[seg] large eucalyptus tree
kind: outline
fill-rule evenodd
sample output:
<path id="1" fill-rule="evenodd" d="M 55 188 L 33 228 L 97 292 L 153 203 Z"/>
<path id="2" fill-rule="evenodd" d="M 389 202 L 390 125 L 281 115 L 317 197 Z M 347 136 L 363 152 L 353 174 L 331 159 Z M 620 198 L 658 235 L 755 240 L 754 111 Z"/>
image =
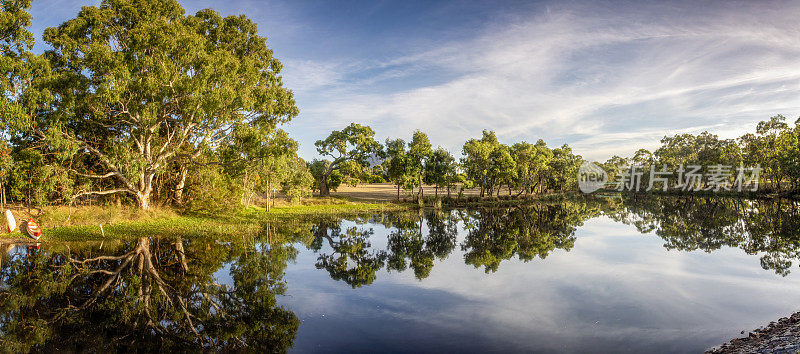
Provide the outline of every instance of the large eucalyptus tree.
<path id="1" fill-rule="evenodd" d="M 209 8 L 186 16 L 183 9 L 175 0 L 106 0 L 98 7 L 85 5 L 75 18 L 45 32 L 43 39 L 53 47 L 44 54 L 54 70 L 48 84 L 55 96 L 51 107 L 30 119 L 31 135 L 63 150 L 73 149 L 83 163 L 72 172 L 87 178 L 114 181 L 101 184 L 113 187 L 102 189 L 92 188 L 80 191 L 74 195 L 124 193 L 132 195 L 142 209 L 150 208 L 154 177 L 164 172 L 170 162 L 190 163 L 202 151 L 212 150 L 238 129 L 257 130 L 265 136 L 298 114 L 292 92 L 284 88 L 279 74 L 282 66 L 267 46 L 266 39 L 258 34 L 256 24 L 244 16 L 222 17 Z"/>
<path id="2" fill-rule="evenodd" d="M 318 153 L 327 159 L 331 157 L 332 161 L 322 160 L 320 168 L 313 169 L 316 173 L 315 177 L 321 196 L 330 196 L 330 178 L 334 172 L 344 169 L 351 175 L 360 176 L 370 165 L 372 159 L 380 158 L 383 153 L 382 145 L 374 139 L 375 132 L 368 126 L 352 123 L 340 131 L 334 131 L 324 140 L 318 140 L 315 144 Z"/>

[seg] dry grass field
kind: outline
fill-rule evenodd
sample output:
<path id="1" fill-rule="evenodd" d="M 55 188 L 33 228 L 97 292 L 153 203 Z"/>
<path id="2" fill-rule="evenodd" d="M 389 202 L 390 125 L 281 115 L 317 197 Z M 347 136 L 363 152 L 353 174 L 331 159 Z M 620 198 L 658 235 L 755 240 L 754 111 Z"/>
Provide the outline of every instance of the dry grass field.
<path id="1" fill-rule="evenodd" d="M 378 201 L 389 201 L 397 199 L 397 190 L 396 186 L 390 183 L 376 183 L 372 184 L 360 184 L 354 187 L 349 185 L 341 185 L 336 192 L 331 192 L 331 195 L 347 197 L 357 200 L 369 201 L 373 202 Z M 432 186 L 424 186 L 424 196 L 434 196 L 436 188 Z M 464 190 L 464 195 L 468 196 L 479 195 L 480 188 Z M 400 189 L 400 198 L 407 198 L 411 197 L 411 191 Z M 439 188 L 439 196 L 447 195 L 446 189 Z M 457 188 L 451 188 L 451 195 L 457 195 Z"/>

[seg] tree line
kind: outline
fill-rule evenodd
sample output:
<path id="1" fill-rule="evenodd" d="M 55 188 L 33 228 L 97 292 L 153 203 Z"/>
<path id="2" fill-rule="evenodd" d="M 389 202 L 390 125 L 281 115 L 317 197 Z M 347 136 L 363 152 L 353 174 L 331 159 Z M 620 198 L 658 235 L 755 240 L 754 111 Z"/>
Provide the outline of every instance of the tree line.
<path id="1" fill-rule="evenodd" d="M 370 127 L 354 123 L 314 143 L 321 158 L 306 162 L 297 155 L 298 143 L 281 128 L 299 114 L 292 91 L 284 86 L 281 75 L 282 65 L 250 19 L 243 15 L 223 17 L 210 8 L 188 15 L 176 0 L 116 0 L 82 8 L 77 15 L 58 26 L 46 29 L 42 38 L 47 47 L 41 54 L 33 54 L 34 37 L 28 30 L 31 24 L 30 0 L 2 0 L 0 22 L 0 89 L 4 93 L 0 110 L 0 204 L 9 201 L 30 205 L 86 203 L 130 203 L 146 210 L 155 204 L 210 211 L 251 204 L 255 199 L 265 199 L 268 208 L 279 190 L 297 203 L 316 190 L 324 197 L 343 183 L 390 182 L 396 186 L 398 200 L 404 189 L 420 201 L 425 197 L 422 185 L 433 185 L 435 197 L 478 187 L 481 197 L 507 195 L 517 196 L 576 190 L 578 169 L 585 160 L 568 146 L 550 147 L 543 141 L 502 144 L 491 130 L 465 142 L 458 158 L 442 147 L 435 148 L 424 132 L 415 131 L 408 141 L 394 137 L 379 143 Z M 656 151 L 640 150 L 630 158 L 614 157 L 603 164 L 613 179 L 619 167 L 628 164 L 670 164 L 689 163 L 764 166 L 763 182 L 775 191 L 797 191 L 800 186 L 800 121 L 791 126 L 781 115 L 759 124 L 755 134 L 747 134 L 737 139 L 719 139 L 715 134 L 683 134 L 664 138 Z"/>
<path id="2" fill-rule="evenodd" d="M 644 234 L 653 232 L 665 241 L 664 247 L 669 250 L 714 252 L 724 247 L 740 248 L 749 254 L 758 255 L 762 268 L 783 276 L 788 275 L 799 257 L 796 231 L 800 225 L 800 203 L 783 199 L 775 200 L 665 196 L 646 198 L 624 195 L 620 198 L 580 198 L 555 204 L 532 203 L 509 208 L 476 208 L 441 211 L 430 209 L 413 212 L 392 213 L 366 219 L 352 219 L 357 226 L 342 227 L 340 219 L 318 220 L 310 227 L 313 241 L 306 241 L 307 247 L 318 253 L 316 268 L 326 270 L 332 279 L 344 282 L 355 288 L 372 284 L 377 278 L 378 270 L 400 271 L 411 270 L 418 279 L 427 278 L 437 262 L 445 259 L 457 250 L 463 251 L 463 262 L 487 273 L 496 272 L 503 262 L 515 259 L 525 262 L 548 257 L 551 253 L 570 250 L 574 247 L 576 230 L 588 220 L 603 215 L 622 223 L 633 225 Z M 385 248 L 372 246 L 373 230 L 369 224 L 380 224 L 390 229 Z M 459 224 L 463 225 L 465 235 L 461 241 L 457 241 Z"/>
<path id="3" fill-rule="evenodd" d="M 254 23 L 245 16 L 221 16 L 209 8 L 188 15 L 177 1 L 133 0 L 104 1 L 98 6 L 84 6 L 75 17 L 44 31 L 43 40 L 47 47 L 42 54 L 34 54 L 29 0 L 2 1 L 0 40 L 3 100 L 0 124 L 0 200 L 35 205 L 83 202 L 130 203 L 147 210 L 153 205 L 176 205 L 192 209 L 213 210 L 251 203 L 257 196 L 266 197 L 266 206 L 278 190 L 297 201 L 310 195 L 314 188 L 324 197 L 342 183 L 390 181 L 400 189 L 417 190 L 416 197 L 423 197 L 422 184 L 431 184 L 450 193 L 454 186 L 480 186 L 482 195 L 498 195 L 504 187 L 526 193 L 566 189 L 581 159 L 566 146 L 550 150 L 543 143 L 506 145 L 499 143 L 493 132 L 465 143 L 461 164 L 444 148 L 434 149 L 426 134 L 417 131 L 408 143 L 401 139 L 387 140 L 385 146 L 376 141 L 371 127 L 353 124 L 315 143 L 322 159 L 307 163 L 297 156 L 297 143 L 280 127 L 299 115 L 292 92 L 282 84 L 281 65 Z"/>
<path id="4" fill-rule="evenodd" d="M 659 147 L 653 151 L 641 148 L 628 158 L 614 156 L 600 165 L 609 173 L 609 181 L 620 180 L 619 174 L 630 166 L 639 166 L 639 171 L 643 171 L 642 183 L 649 185 L 650 171 L 675 170 L 680 166 L 695 165 L 706 168 L 718 166 L 732 172 L 729 178 L 723 181 L 731 185 L 736 175 L 737 167 L 760 168 L 758 178 L 760 192 L 796 195 L 800 190 L 800 117 L 792 124 L 787 122 L 787 118 L 782 115 L 777 115 L 758 123 L 754 133 L 747 133 L 735 139 L 723 139 L 706 131 L 696 135 L 690 134 L 680 134 L 663 138 Z M 700 189 L 710 189 L 708 177 L 704 174 L 698 185 Z"/>
<path id="5" fill-rule="evenodd" d="M 399 138 L 386 140 L 384 146 L 375 140 L 373 130 L 369 127 L 353 123 L 341 131 L 333 131 L 327 139 L 316 141 L 317 152 L 325 158 L 315 160 L 310 163 L 312 174 L 316 181 L 316 189 L 324 196 L 343 183 L 365 181 L 388 181 L 396 186 L 398 200 L 403 189 L 409 191 L 417 198 L 424 198 L 424 185 L 432 185 L 438 198 L 440 189 L 449 196 L 457 187 L 459 193 L 468 188 L 480 188 L 480 196 L 499 196 L 503 192 L 515 196 L 550 191 L 564 191 L 574 189 L 578 169 L 583 161 L 582 157 L 573 153 L 568 145 L 550 149 L 542 139 L 535 144 L 524 142 L 507 145 L 499 142 L 494 131 L 484 131 L 481 138 L 471 139 L 463 145 L 462 158 L 457 160 L 450 152 L 441 147 L 434 148 L 425 132 L 415 131 L 408 142 Z"/>

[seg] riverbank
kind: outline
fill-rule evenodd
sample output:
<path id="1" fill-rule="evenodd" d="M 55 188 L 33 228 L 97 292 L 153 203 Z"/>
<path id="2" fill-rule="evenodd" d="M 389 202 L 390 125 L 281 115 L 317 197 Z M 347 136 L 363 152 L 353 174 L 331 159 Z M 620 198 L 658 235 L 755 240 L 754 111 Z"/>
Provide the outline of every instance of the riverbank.
<path id="1" fill-rule="evenodd" d="M 160 208 L 144 211 L 131 206 L 84 206 L 71 208 L 59 206 L 28 210 L 27 208 L 11 207 L 17 220 L 21 221 L 31 217 L 39 223 L 43 230 L 43 236 L 38 242 L 59 241 L 77 241 L 119 239 L 131 239 L 144 236 L 199 237 L 207 237 L 222 240 L 258 232 L 262 223 L 306 216 L 338 215 L 407 210 L 413 208 L 413 204 L 391 203 L 374 203 L 355 201 L 340 197 L 331 198 L 311 198 L 302 205 L 293 205 L 281 202 L 268 211 L 262 207 L 252 206 L 238 210 L 200 213 L 196 212 L 180 213 L 174 209 Z M 11 233 L 3 233 L 0 237 L 1 243 L 37 242 L 23 235 L 18 229 Z"/>
<path id="2" fill-rule="evenodd" d="M 70 208 L 63 206 L 52 206 L 30 210 L 20 207 L 11 207 L 18 221 L 33 217 L 44 230 L 43 242 L 58 241 L 100 240 L 109 238 L 126 239 L 147 235 L 175 235 L 187 237 L 211 236 L 224 239 L 236 234 L 247 234 L 257 231 L 261 222 L 292 219 L 305 216 L 336 215 L 412 210 L 422 208 L 511 207 L 533 203 L 556 203 L 589 199 L 606 200 L 624 198 L 628 196 L 663 196 L 681 197 L 685 195 L 655 193 L 651 194 L 633 194 L 605 191 L 588 194 L 576 192 L 555 193 L 527 196 L 514 193 L 480 197 L 479 190 L 471 189 L 463 193 L 447 195 L 440 192 L 437 198 L 435 189 L 426 186 L 422 203 L 416 202 L 413 195 L 406 194 L 397 199 L 397 192 L 393 185 L 384 183 L 354 186 L 343 186 L 330 197 L 305 198 L 302 205 L 294 205 L 283 199 L 277 199 L 275 206 L 268 211 L 262 207 L 252 206 L 238 210 L 214 212 L 182 212 L 169 208 L 155 208 L 143 211 L 131 206 L 82 206 Z M 1 242 L 26 240 L 25 236 L 18 232 L 0 235 Z M 708 197 L 738 197 L 733 195 L 697 193 L 691 196 Z M 747 195 L 748 199 L 765 199 L 754 195 Z"/>
<path id="3" fill-rule="evenodd" d="M 302 205 L 294 205 L 283 199 L 278 199 L 274 207 L 267 211 L 264 207 L 252 206 L 238 210 L 214 212 L 182 212 L 169 208 L 155 208 L 146 211 L 140 210 L 133 206 L 52 206 L 30 209 L 20 206 L 9 206 L 18 222 L 32 218 L 38 222 L 44 231 L 44 235 L 40 242 L 116 239 L 129 239 L 143 236 L 164 235 L 173 235 L 185 237 L 211 237 L 225 239 L 233 235 L 257 232 L 260 223 L 307 216 L 340 215 L 411 210 L 420 208 L 512 206 L 537 201 L 553 201 L 564 200 L 582 196 L 576 193 L 561 193 L 519 198 L 512 195 L 505 195 L 480 198 L 477 190 L 468 190 L 459 196 L 440 194 L 437 198 L 435 188 L 426 186 L 422 203 L 414 202 L 414 195 L 404 195 L 398 201 L 396 191 L 391 184 L 373 184 L 356 186 L 343 186 L 330 197 L 305 198 Z M 34 242 L 17 230 L 0 235 L 0 242 Z"/>
<path id="4" fill-rule="evenodd" d="M 734 339 L 717 348 L 710 349 L 705 353 L 712 353 L 716 354 L 727 353 L 795 353 L 800 351 L 800 312 L 796 312 L 790 316 L 780 319 L 776 322 L 772 322 L 765 327 L 757 329 L 751 332 L 745 337 Z"/>

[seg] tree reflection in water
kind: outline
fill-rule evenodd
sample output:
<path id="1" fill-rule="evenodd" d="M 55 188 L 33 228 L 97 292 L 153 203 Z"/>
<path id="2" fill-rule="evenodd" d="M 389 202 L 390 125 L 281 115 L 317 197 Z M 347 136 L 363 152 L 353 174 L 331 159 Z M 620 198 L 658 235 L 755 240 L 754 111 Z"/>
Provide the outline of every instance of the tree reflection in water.
<path id="1" fill-rule="evenodd" d="M 341 220 L 329 220 L 312 226 L 313 240 L 311 249 L 319 252 L 317 267 L 328 271 L 333 279 L 344 281 L 355 288 L 375 282 L 377 271 L 385 267 L 390 271 L 402 271 L 410 268 L 418 279 L 424 279 L 431 273 L 436 260 L 444 260 L 459 245 L 466 263 L 489 273 L 497 271 L 503 261 L 515 258 L 527 262 L 536 259 L 544 259 L 555 250 L 568 251 L 574 247 L 576 240 L 575 231 L 588 220 L 603 215 L 623 223 L 635 226 L 642 233 L 653 232 L 666 241 L 667 250 L 690 251 L 700 249 L 710 252 L 723 246 L 740 248 L 751 254 L 760 254 L 762 267 L 782 275 L 788 274 L 793 260 L 800 257 L 800 216 L 798 202 L 782 201 L 752 201 L 728 198 L 626 197 L 613 199 L 587 198 L 567 202 L 535 204 L 505 208 L 487 208 L 463 210 L 392 213 L 365 219 L 353 219 L 358 226 L 341 230 Z M 381 224 L 389 229 L 386 249 L 372 248 L 370 239 L 374 235 L 370 224 Z M 459 228 L 465 229 L 464 239 L 457 243 Z M 322 251 L 323 244 L 329 246 L 332 252 Z"/>
<path id="2" fill-rule="evenodd" d="M 5 349 L 16 351 L 40 350 L 44 351 L 159 350 L 237 350 L 241 349 L 280 352 L 291 346 L 300 322 L 293 313 L 276 305 L 276 295 L 284 293 L 283 274 L 287 261 L 294 258 L 296 250 L 287 245 L 277 246 L 259 242 L 247 248 L 230 245 L 222 246 L 212 241 L 165 240 L 145 237 L 124 244 L 111 252 L 92 248 L 77 250 L 46 250 L 14 253 L 3 263 L 0 275 L 7 287 L 0 291 L 0 342 Z M 220 284 L 213 274 L 226 263 L 230 263 L 231 284 Z"/>
<path id="3" fill-rule="evenodd" d="M 464 219 L 468 229 L 468 233 L 461 247 L 465 254 L 465 262 L 476 267 L 483 267 L 487 273 L 496 271 L 503 260 L 508 260 L 515 256 L 526 262 L 536 258 L 545 259 L 550 252 L 557 249 L 568 251 L 575 245 L 575 231 L 589 218 L 599 215 L 599 207 L 597 203 L 564 203 L 562 204 L 540 204 L 503 209 L 485 209 L 478 212 L 466 213 Z"/>
<path id="4" fill-rule="evenodd" d="M 749 200 L 728 198 L 651 198 L 629 197 L 614 208 L 607 208 L 609 216 L 618 221 L 635 226 L 641 232 L 654 232 L 666 242 L 664 246 L 668 249 L 684 251 L 702 250 L 706 252 L 717 250 L 724 246 L 740 248 L 749 254 L 760 254 L 761 266 L 766 270 L 773 270 L 778 274 L 785 276 L 789 274 L 793 261 L 800 257 L 800 202 L 784 200 Z"/>
<path id="5" fill-rule="evenodd" d="M 574 201 L 499 208 L 440 211 L 430 210 L 352 217 L 345 220 L 334 217 L 290 220 L 274 224 L 264 224 L 259 235 L 230 237 L 233 243 L 201 238 L 193 239 L 145 237 L 130 241 L 89 246 L 52 244 L 39 250 L 17 247 L 11 252 L 5 245 L 0 260 L 0 346 L 9 351 L 198 350 L 233 350 L 283 352 L 292 345 L 300 324 L 294 313 L 277 305 L 277 296 L 286 293 L 284 273 L 288 262 L 296 259 L 298 245 L 316 253 L 316 267 L 354 288 L 372 284 L 384 267 L 389 272 L 412 270 L 417 280 L 429 277 L 435 265 L 459 249 L 464 263 L 489 273 L 497 271 L 505 260 L 516 259 L 523 261 L 543 260 L 557 250 L 569 251 L 576 245 L 576 230 L 590 219 L 602 215 L 661 237 L 670 251 L 714 250 L 732 246 L 760 256 L 762 267 L 785 276 L 800 255 L 800 202 L 727 199 L 630 197 L 612 199 L 586 198 Z M 387 228 L 386 247 L 376 247 L 374 228 L 377 224 Z M 229 275 L 224 282 L 219 279 L 220 272 Z"/>

